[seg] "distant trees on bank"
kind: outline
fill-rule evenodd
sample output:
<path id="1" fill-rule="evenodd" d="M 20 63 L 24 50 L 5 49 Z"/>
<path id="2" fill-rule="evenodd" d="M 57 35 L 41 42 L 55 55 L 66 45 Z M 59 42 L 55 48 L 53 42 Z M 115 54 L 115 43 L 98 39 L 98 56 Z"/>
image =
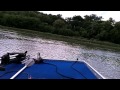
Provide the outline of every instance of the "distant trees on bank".
<path id="1" fill-rule="evenodd" d="M 70 17 L 65 19 L 64 20 L 60 14 L 56 15 L 46 14 L 36 11 L 0 11 L 0 25 L 2 25 L 6 26 L 19 28 L 28 29 L 44 32 L 48 32 L 50 33 L 62 35 L 66 36 L 70 36 L 83 37 L 89 39 L 95 39 L 103 41 L 107 41 L 115 43 L 120 44 L 120 22 L 114 22 L 116 21 L 112 19 L 114 18 L 109 18 L 109 20 L 103 21 L 101 16 L 98 16 L 94 14 L 90 15 L 85 15 L 84 18 L 80 16 L 81 15 Z"/>

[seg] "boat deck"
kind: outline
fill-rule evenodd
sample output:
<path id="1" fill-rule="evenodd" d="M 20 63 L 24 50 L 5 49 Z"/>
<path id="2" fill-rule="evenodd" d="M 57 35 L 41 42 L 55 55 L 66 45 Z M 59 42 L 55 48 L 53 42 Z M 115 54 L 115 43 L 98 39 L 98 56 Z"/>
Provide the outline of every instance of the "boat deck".
<path id="1" fill-rule="evenodd" d="M 97 79 L 97 78 L 93 72 L 91 72 L 91 71 L 88 67 L 84 62 L 76 61 L 70 61 L 58 60 L 54 60 L 44 59 L 44 63 L 37 64 L 31 65 L 33 66 L 28 67 L 18 75 L 15 79 Z M 24 64 L 9 64 L 5 66 L 6 70 L 4 71 L 0 71 L 0 79 L 9 79 L 18 71 L 23 67 L 24 67 Z"/>

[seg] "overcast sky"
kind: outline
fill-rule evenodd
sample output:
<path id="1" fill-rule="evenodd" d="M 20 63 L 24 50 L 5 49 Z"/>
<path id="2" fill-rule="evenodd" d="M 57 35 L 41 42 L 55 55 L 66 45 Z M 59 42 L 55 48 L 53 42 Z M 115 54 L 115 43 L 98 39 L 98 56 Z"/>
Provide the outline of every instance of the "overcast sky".
<path id="1" fill-rule="evenodd" d="M 39 11 L 42 12 L 46 14 L 53 14 L 54 15 L 61 14 L 63 18 L 70 17 L 72 17 L 76 15 L 79 15 L 83 17 L 86 15 L 96 14 L 98 16 L 102 16 L 103 20 L 107 20 L 111 17 L 116 21 L 120 21 L 120 11 Z"/>

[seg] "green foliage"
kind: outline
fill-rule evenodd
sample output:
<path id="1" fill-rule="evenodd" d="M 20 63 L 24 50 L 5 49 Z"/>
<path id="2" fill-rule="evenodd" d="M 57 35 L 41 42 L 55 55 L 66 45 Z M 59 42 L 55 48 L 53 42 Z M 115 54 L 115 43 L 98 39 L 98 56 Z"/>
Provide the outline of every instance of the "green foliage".
<path id="1" fill-rule="evenodd" d="M 52 33 L 61 35 L 68 36 L 83 37 L 89 39 L 95 39 L 99 40 L 112 42 L 115 43 L 120 44 L 120 22 L 116 22 L 112 18 L 108 18 L 110 19 L 106 21 L 102 21 L 102 17 L 94 14 L 90 15 L 85 15 L 84 18 L 79 15 L 78 16 L 74 16 L 70 18 L 63 19 L 62 17 L 63 16 L 59 14 L 57 15 L 46 14 L 36 11 L 0 11 L 0 25 L 2 25 L 12 27 L 27 29 L 36 30 L 36 31 Z"/>
<path id="2" fill-rule="evenodd" d="M 54 27 L 59 28 L 63 28 L 65 26 L 65 22 L 62 20 L 60 19 L 59 19 L 55 20 L 55 22 L 53 24 Z"/>

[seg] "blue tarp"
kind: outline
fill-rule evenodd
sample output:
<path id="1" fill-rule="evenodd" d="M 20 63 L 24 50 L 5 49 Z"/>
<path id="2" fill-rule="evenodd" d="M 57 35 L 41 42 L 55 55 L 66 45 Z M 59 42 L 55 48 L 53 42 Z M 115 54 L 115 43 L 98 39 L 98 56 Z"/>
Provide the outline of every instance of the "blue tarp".
<path id="1" fill-rule="evenodd" d="M 97 78 L 90 70 L 84 62 L 76 61 L 78 62 L 74 61 L 70 61 L 56 60 L 52 60 L 44 59 L 44 63 L 37 64 L 31 65 L 33 66 L 28 67 L 18 75 L 15 79 L 97 79 Z M 24 64 L 9 64 L 5 66 L 6 70 L 4 71 L 0 71 L 0 79 L 9 79 L 18 71 L 23 67 L 24 67 Z"/>

